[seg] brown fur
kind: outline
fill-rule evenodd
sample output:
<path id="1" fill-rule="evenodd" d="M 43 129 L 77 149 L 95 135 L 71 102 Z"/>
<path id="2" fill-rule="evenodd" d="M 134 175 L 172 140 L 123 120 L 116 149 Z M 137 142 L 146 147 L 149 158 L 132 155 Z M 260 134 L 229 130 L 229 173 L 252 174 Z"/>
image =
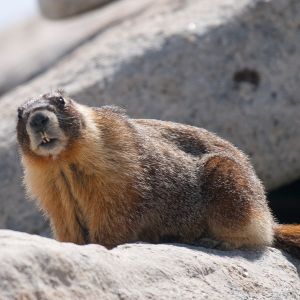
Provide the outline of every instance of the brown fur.
<path id="1" fill-rule="evenodd" d="M 154 120 L 138 120 L 128 118 L 123 112 L 111 107 L 89 108 L 81 105 L 70 99 L 64 108 L 59 107 L 57 98 L 62 93 L 54 94 L 47 94 L 29 102 L 19 109 L 19 118 L 17 129 L 25 175 L 25 184 L 31 196 L 37 198 L 44 212 L 49 216 L 57 240 L 81 244 L 98 243 L 110 248 L 126 242 L 142 241 L 149 242 L 180 242 L 198 244 L 207 239 L 218 241 L 219 245 L 228 248 L 255 248 L 272 245 L 275 223 L 268 207 L 263 187 L 246 156 L 230 143 L 203 129 L 185 125 Z M 67 146 L 57 155 L 40 156 L 30 149 L 30 138 L 25 127 L 33 111 L 42 109 L 50 110 L 59 116 L 60 128 L 68 138 Z M 274 233 L 285 234 L 277 228 Z M 73 121 L 77 125 L 72 127 Z"/>
<path id="2" fill-rule="evenodd" d="M 284 250 L 290 253 L 298 258 L 300 258 L 300 225 L 277 225 L 275 228 L 275 246 Z"/>

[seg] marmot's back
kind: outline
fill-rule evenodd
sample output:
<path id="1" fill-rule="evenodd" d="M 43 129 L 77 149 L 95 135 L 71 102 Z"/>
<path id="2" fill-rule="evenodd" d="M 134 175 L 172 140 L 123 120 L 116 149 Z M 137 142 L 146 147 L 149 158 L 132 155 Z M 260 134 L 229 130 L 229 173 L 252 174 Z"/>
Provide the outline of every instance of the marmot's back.
<path id="1" fill-rule="evenodd" d="M 173 122 L 163 121 L 151 119 L 133 119 L 133 121 L 136 125 L 141 135 L 151 139 L 153 143 L 162 144 L 163 142 L 166 147 L 172 147 L 175 151 L 179 150 L 185 152 L 188 156 L 201 157 L 205 154 L 220 152 L 228 152 L 229 155 L 235 154 L 242 155 L 241 151 L 240 151 L 230 143 L 210 132 L 202 128 L 191 126 Z"/>
<path id="2" fill-rule="evenodd" d="M 154 207 L 155 222 L 161 223 L 162 231 L 168 231 L 167 235 L 163 240 L 182 241 L 191 243 L 196 237 L 197 241 L 203 235 L 211 235 L 209 227 L 212 206 L 216 207 L 222 203 L 222 209 L 233 211 L 230 205 L 237 206 L 236 211 L 237 217 L 228 212 L 229 217 L 248 220 L 250 207 L 264 207 L 270 227 L 272 223 L 272 218 L 267 207 L 263 188 L 247 158 L 236 148 L 231 144 L 206 130 L 191 126 L 176 123 L 153 120 L 132 120 L 136 125 L 140 139 L 140 145 L 143 154 L 142 163 L 148 175 L 151 188 L 151 202 Z M 226 210 L 224 210 L 215 218 L 224 218 L 224 223 L 232 223 L 232 220 L 226 220 Z M 211 191 L 219 186 L 217 198 Z M 273 235 L 269 229 L 269 243 Z M 150 229 L 159 225 L 151 224 Z M 235 198 L 231 203 L 227 203 L 234 197 Z M 241 190 L 240 195 L 235 193 Z M 191 237 L 190 232 L 195 232 Z M 234 178 L 228 181 L 230 177 Z"/>

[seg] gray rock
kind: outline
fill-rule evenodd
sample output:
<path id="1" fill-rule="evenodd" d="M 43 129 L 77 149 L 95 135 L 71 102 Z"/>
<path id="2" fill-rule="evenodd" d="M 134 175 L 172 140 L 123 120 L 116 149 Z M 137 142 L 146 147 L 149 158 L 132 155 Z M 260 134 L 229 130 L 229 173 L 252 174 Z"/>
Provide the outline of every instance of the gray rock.
<path id="1" fill-rule="evenodd" d="M 50 21 L 40 17 L 35 17 L 23 23 L 14 26 L 4 31 L 0 32 L 0 71 L 0 95 L 21 84 L 35 77 L 44 72 L 55 63 L 59 60 L 69 55 L 76 48 L 90 40 L 96 35 L 98 35 L 102 32 L 120 24 L 129 19 L 141 10 L 141 5 L 137 3 L 135 6 L 117 6 L 122 9 L 116 10 L 113 5 L 92 12 L 62 21 Z"/>
<path id="2" fill-rule="evenodd" d="M 79 0 L 38 0 L 39 6 L 42 14 L 48 18 L 53 19 L 59 19 L 75 15 L 94 9 L 98 7 L 113 1 L 114 0 L 83 0 L 85 1 Z"/>
<path id="3" fill-rule="evenodd" d="M 278 250 L 271 248 L 258 252 L 234 251 L 230 252 L 177 245 L 126 244 L 109 251 L 99 245 L 80 246 L 69 243 L 60 243 L 53 240 L 21 233 L 5 230 L 0 230 L 0 299 L 124 299 L 254 299 L 300 299 L 299 261 L 283 254 Z"/>
<path id="4" fill-rule="evenodd" d="M 1 211 L 0 226 L 8 228 L 44 233 L 45 224 L 37 218 L 38 213 L 30 207 L 27 211 L 20 185 L 21 174 L 17 157 L 14 131 L 15 123 L 15 108 L 30 96 L 58 87 L 63 87 L 80 102 L 93 105 L 116 104 L 126 108 L 131 117 L 156 118 L 181 122 L 203 127 L 217 133 L 232 142 L 250 155 L 259 175 L 269 191 L 300 177 L 300 138 L 298 129 L 300 124 L 299 76 L 300 62 L 300 41 L 298 32 L 300 8 L 300 2 L 296 0 L 255 1 L 251 0 L 224 0 L 186 1 L 162 0 L 158 2 L 141 0 L 139 12 L 118 26 L 111 27 L 80 47 L 48 72 L 37 79 L 0 99 L 0 159 L 5 180 L 0 182 L 1 200 Z M 136 7 L 137 1 L 123 0 L 110 6 L 116 13 L 127 7 Z M 34 223 L 24 217 L 24 212 Z"/>

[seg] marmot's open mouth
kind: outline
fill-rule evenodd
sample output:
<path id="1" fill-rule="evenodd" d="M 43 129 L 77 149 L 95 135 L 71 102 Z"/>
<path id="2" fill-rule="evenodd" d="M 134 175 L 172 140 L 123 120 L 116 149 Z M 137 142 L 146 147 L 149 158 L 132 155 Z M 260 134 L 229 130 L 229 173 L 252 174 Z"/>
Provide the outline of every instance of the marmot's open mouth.
<path id="1" fill-rule="evenodd" d="M 54 146 L 58 140 L 57 138 L 50 138 L 45 131 L 42 131 L 40 132 L 41 136 L 41 143 L 38 145 L 41 147 L 48 147 L 46 148 Z"/>
<path id="2" fill-rule="evenodd" d="M 51 147 L 55 145 L 58 141 L 59 140 L 55 138 L 51 138 L 45 137 L 42 139 L 42 141 L 39 146 L 42 147 Z"/>

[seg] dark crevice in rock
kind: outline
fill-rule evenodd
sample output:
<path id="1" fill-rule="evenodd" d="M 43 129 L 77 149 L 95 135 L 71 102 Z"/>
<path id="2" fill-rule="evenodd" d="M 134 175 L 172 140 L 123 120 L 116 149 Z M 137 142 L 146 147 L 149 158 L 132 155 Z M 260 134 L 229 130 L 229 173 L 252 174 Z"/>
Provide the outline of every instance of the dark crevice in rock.
<path id="1" fill-rule="evenodd" d="M 255 70 L 253 70 L 246 68 L 244 69 L 243 69 L 234 73 L 233 77 L 233 81 L 234 81 L 237 87 L 242 83 L 248 83 L 252 85 L 256 88 L 259 86 L 260 82 L 260 74 Z"/>
<path id="2" fill-rule="evenodd" d="M 280 223 L 284 223 L 288 224 L 293 223 L 300 223 L 300 179 L 293 183 L 283 187 L 277 189 L 272 192 L 270 192 L 268 196 L 271 208 L 276 218 Z"/>

